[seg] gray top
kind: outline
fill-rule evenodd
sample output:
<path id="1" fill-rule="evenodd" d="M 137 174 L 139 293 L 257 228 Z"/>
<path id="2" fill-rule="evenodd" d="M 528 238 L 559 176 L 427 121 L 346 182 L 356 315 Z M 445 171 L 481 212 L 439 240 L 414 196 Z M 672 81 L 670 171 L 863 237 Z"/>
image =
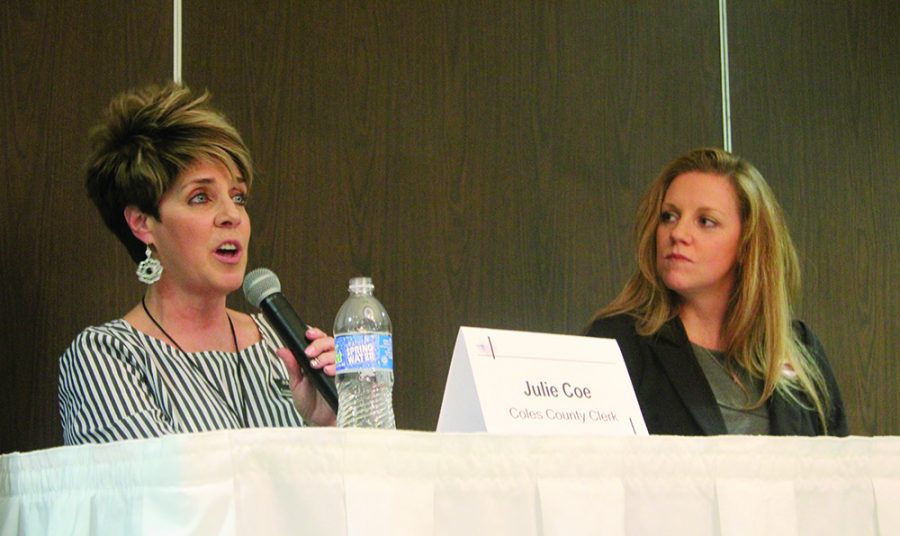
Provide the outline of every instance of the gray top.
<path id="1" fill-rule="evenodd" d="M 723 352 L 713 350 L 691 343 L 695 355 L 713 392 L 725 423 L 728 434 L 753 435 L 769 435 L 769 419 L 766 405 L 753 409 L 748 407 L 758 400 L 762 391 L 762 383 L 757 379 L 751 378 L 747 371 L 737 366 L 728 366 Z"/>

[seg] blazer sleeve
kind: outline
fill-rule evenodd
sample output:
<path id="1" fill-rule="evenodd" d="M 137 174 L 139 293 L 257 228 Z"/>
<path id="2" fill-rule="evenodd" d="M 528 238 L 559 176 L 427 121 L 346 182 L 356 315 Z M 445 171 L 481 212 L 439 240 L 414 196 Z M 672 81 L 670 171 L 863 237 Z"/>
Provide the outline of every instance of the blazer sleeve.
<path id="1" fill-rule="evenodd" d="M 803 321 L 794 321 L 794 327 L 799 336 L 801 342 L 808 348 L 823 376 L 830 399 L 827 418 L 828 422 L 827 434 L 842 437 L 849 434 L 846 414 L 839 387 L 829 363 L 822 343 L 810 328 Z"/>
<path id="2" fill-rule="evenodd" d="M 643 374 L 643 363 L 638 343 L 638 338 L 635 326 L 635 319 L 626 315 L 617 315 L 610 317 L 606 317 L 595 320 L 585 331 L 585 335 L 593 337 L 615 339 L 618 344 L 628 371 L 633 386 L 638 387 Z"/>
<path id="3" fill-rule="evenodd" d="M 59 388 L 59 401 L 64 443 L 68 445 L 154 437 L 176 431 L 152 395 L 145 377 L 136 365 L 133 349 L 111 334 L 89 328 L 79 334 L 60 359 Z"/>

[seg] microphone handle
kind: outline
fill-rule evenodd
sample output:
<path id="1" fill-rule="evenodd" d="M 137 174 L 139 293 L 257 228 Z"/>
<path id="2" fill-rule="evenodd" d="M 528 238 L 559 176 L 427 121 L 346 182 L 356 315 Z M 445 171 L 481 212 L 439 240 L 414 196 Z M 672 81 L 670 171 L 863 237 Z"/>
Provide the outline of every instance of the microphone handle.
<path id="1" fill-rule="evenodd" d="M 308 346 L 308 342 L 304 335 L 308 327 L 298 316 L 281 293 L 274 293 L 261 301 L 260 307 L 274 329 L 293 353 L 305 376 L 312 380 L 316 389 L 323 397 L 336 414 L 338 410 L 338 397 L 332 378 L 328 377 L 323 370 L 313 369 L 305 354 L 305 350 Z"/>

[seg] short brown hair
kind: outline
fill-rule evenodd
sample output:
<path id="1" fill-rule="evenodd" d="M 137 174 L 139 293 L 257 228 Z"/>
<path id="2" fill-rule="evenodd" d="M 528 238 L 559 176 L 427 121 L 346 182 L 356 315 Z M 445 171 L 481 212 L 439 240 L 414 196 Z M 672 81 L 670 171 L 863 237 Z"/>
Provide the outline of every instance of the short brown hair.
<path id="1" fill-rule="evenodd" d="M 207 90 L 197 95 L 184 85 L 171 82 L 162 86 L 152 85 L 120 94 L 111 101 L 102 122 L 92 129 L 90 139 L 92 150 L 86 166 L 86 190 L 99 211 L 105 224 L 126 247 L 131 257 L 137 262 L 143 258 L 145 245 L 134 236 L 124 217 L 124 209 L 131 204 L 145 213 L 160 220 L 158 208 L 161 197 L 173 184 L 179 174 L 197 160 L 219 161 L 234 171 L 248 187 L 252 184 L 253 172 L 250 154 L 239 133 L 222 114 L 209 106 L 210 95 Z"/>

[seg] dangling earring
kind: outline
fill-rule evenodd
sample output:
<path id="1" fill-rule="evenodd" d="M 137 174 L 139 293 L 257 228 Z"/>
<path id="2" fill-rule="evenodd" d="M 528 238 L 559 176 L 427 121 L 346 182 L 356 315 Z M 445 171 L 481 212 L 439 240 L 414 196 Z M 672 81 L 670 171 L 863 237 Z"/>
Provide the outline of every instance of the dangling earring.
<path id="1" fill-rule="evenodd" d="M 145 252 L 146 258 L 140 262 L 136 271 L 139 281 L 150 286 L 159 280 L 163 271 L 163 268 L 159 260 L 152 258 L 152 252 L 149 244 L 148 244 Z"/>

